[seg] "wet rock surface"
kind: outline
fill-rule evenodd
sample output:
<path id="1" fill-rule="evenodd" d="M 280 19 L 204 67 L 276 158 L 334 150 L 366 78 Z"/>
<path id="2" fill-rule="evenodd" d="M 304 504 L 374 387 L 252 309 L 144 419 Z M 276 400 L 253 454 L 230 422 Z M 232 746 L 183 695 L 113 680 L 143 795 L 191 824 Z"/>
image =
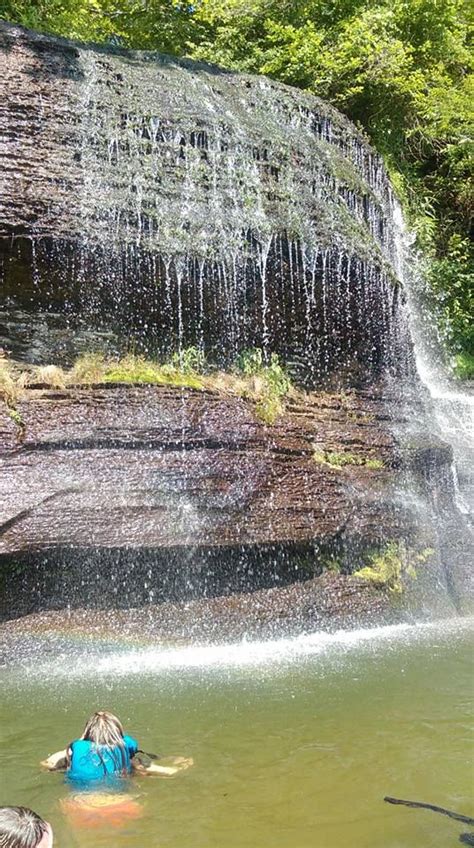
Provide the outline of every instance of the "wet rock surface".
<path id="1" fill-rule="evenodd" d="M 116 353 L 120 348 L 116 337 L 110 332 L 99 332 L 80 325 L 73 327 L 68 316 L 64 314 L 43 311 L 31 312 L 15 309 L 13 300 L 7 299 L 4 308 L 0 310 L 0 346 L 16 359 L 25 364 L 48 365 L 52 362 L 60 362 L 64 364 L 71 364 L 80 356 L 93 350 L 100 349 L 107 353 Z"/>
<path id="2" fill-rule="evenodd" d="M 63 362 L 99 336 L 108 345 L 113 340 L 165 359 L 178 350 L 197 345 L 214 365 L 227 368 L 245 348 L 259 347 L 291 363 L 307 386 L 346 376 L 347 384 L 375 381 L 387 366 L 402 374 L 414 371 L 404 295 L 398 276 L 398 231 L 393 218 L 395 199 L 381 159 L 356 127 L 326 102 L 277 82 L 158 54 L 79 44 L 0 23 L 0 153 L 2 189 L 0 193 L 0 284 L 5 301 L 0 326 L 0 343 L 17 357 L 39 362 Z M 66 316 L 75 339 L 65 338 L 60 316 Z M 31 332 L 25 329 L 23 315 L 33 313 Z"/>
<path id="3" fill-rule="evenodd" d="M 251 405 L 237 398 L 196 391 L 154 387 L 99 387 L 91 389 L 30 390 L 18 406 L 22 429 L 4 414 L 1 429 L 1 553 L 9 555 L 58 547 L 85 548 L 169 548 L 182 545 L 228 546 L 306 541 L 347 532 L 379 539 L 381 531 L 395 536 L 403 517 L 391 502 L 392 467 L 398 463 L 395 442 L 385 426 L 386 410 L 377 394 L 314 395 L 303 401 L 291 401 L 284 416 L 272 426 L 259 422 Z M 338 468 L 313 458 L 318 451 L 349 452 L 360 462 L 376 458 L 384 467 L 375 470 L 360 464 Z"/>
<path id="4" fill-rule="evenodd" d="M 1 154 L 5 164 L 3 176 L 7 190 L 0 197 L 0 235 L 22 234 L 70 238 L 75 235 L 103 244 L 141 242 L 163 253 L 222 251 L 227 235 L 246 228 L 282 232 L 290 227 L 321 232 L 325 239 L 341 232 L 363 251 L 370 248 L 360 240 L 385 242 L 385 204 L 392 194 L 381 160 L 358 129 L 329 104 L 313 96 L 268 79 L 232 72 L 215 66 L 156 53 L 77 43 L 0 22 L 0 55 L 3 91 L 9 94 L 0 102 Z"/>
<path id="5" fill-rule="evenodd" d="M 431 541 L 420 541 L 419 514 L 399 494 L 408 468 L 390 428 L 395 410 L 402 424 L 402 408 L 388 401 L 380 386 L 361 392 L 295 394 L 274 425 L 262 424 L 252 403 L 228 394 L 168 387 L 107 385 L 59 390 L 36 388 L 26 390 L 17 406 L 18 421 L 13 421 L 3 407 L 0 418 L 0 567 L 4 584 L 2 616 L 9 618 L 42 610 L 68 610 L 77 620 L 84 605 L 90 610 L 89 624 L 108 607 L 107 621 L 140 622 L 150 613 L 151 635 L 182 637 L 194 613 L 200 618 L 199 637 L 210 638 L 215 627 L 233 637 L 246 632 L 267 633 L 281 617 L 289 628 L 361 620 L 371 612 L 378 617 L 401 613 L 393 596 L 349 575 L 365 564 L 364 554 L 393 540 L 425 548 Z M 432 468 L 436 451 L 440 468 L 451 461 L 449 451 L 431 442 L 429 455 Z M 446 577 L 438 561 L 432 577 L 446 591 Z M 143 605 L 146 611 L 138 617 L 126 610 Z M 351 458 L 347 465 L 330 464 L 343 456 Z M 204 610 L 210 604 L 209 633 Z M 161 601 L 179 606 L 154 606 Z M 168 626 L 161 628 L 169 609 Z"/>
<path id="6" fill-rule="evenodd" d="M 361 579 L 326 573 L 317 578 L 285 587 L 278 587 L 242 594 L 195 600 L 184 603 L 164 603 L 120 610 L 102 609 L 93 611 L 83 608 L 34 613 L 0 625 L 0 663 L 18 662 L 36 656 L 44 660 L 47 655 L 60 654 L 68 640 L 87 637 L 116 649 L 117 640 L 143 646 L 147 644 L 205 644 L 249 638 L 258 639 L 293 636 L 320 629 L 332 632 L 340 628 L 396 622 L 410 617 L 406 610 L 394 604 L 389 592 L 378 591 Z"/>
<path id="7" fill-rule="evenodd" d="M 28 363 L 68 363 L 87 349 L 138 350 L 163 359 L 194 345 L 217 367 L 231 367 L 245 348 L 261 348 L 267 360 L 276 352 L 300 386 L 365 386 L 341 393 L 294 394 L 283 416 L 271 427 L 259 421 L 254 406 L 229 394 L 156 387 L 94 386 L 62 390 L 28 389 L 14 411 L 0 408 L 0 568 L 6 583 L 3 614 L 9 617 L 50 609 L 24 627 L 95 627 L 98 617 L 115 633 L 144 631 L 154 638 L 211 637 L 217 622 L 224 637 L 279 632 L 276 622 L 292 630 L 403 614 L 391 596 L 350 576 L 361 565 L 359 553 L 399 540 L 430 548 L 437 524 L 452 535 L 444 563 L 458 545 L 462 572 L 466 547 L 457 543 L 451 451 L 426 435 L 423 413 L 421 440 L 401 445 L 393 435 L 412 428 L 413 409 L 384 394 L 380 381 L 389 374 L 418 392 L 405 296 L 399 281 L 400 235 L 393 193 L 381 160 L 354 126 L 325 102 L 272 81 L 160 55 L 76 44 L 0 23 L 0 159 L 0 277 L 4 299 L 0 320 L 0 345 Z M 445 594 L 459 599 L 463 592 L 439 562 L 432 575 Z"/>

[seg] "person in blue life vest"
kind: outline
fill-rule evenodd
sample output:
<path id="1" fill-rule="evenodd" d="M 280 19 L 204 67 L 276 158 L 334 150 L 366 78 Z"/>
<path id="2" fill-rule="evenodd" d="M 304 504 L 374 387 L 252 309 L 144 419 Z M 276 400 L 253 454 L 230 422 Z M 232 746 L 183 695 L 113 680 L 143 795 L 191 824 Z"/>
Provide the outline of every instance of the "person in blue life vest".
<path id="1" fill-rule="evenodd" d="M 40 765 L 52 771 L 65 769 L 68 780 L 78 788 L 93 788 L 104 784 L 110 788 L 122 778 L 129 776 L 133 772 L 163 776 L 171 776 L 193 765 L 192 758 L 175 757 L 171 766 L 161 766 L 152 762 L 150 755 L 140 756 L 138 742 L 132 737 L 126 734 L 120 720 L 110 711 L 98 711 L 93 714 L 86 723 L 82 736 L 70 743 L 68 747 L 49 756 Z"/>

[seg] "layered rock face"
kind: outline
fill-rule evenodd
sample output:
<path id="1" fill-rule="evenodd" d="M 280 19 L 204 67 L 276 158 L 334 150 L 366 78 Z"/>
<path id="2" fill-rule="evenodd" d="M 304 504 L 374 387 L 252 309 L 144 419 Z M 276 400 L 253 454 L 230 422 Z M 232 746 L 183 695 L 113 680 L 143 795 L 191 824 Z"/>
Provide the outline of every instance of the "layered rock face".
<path id="1" fill-rule="evenodd" d="M 318 396 L 290 404 L 286 413 L 271 427 L 258 421 L 250 405 L 236 398 L 163 387 L 110 387 L 89 390 L 80 388 L 61 391 L 30 391 L 19 405 L 25 436 L 17 443 L 17 426 L 4 416 L 1 498 L 2 504 L 0 554 L 39 551 L 65 543 L 75 548 L 170 548 L 184 546 L 240 546 L 312 542 L 316 526 L 320 537 L 330 539 L 346 533 L 380 539 L 380 526 L 396 534 L 400 520 L 390 498 L 391 467 L 398 464 L 394 440 L 383 424 L 383 403 L 374 395 Z M 339 469 L 316 457 L 321 449 L 340 453 L 351 449 L 355 464 Z M 363 463 L 377 457 L 376 470 Z"/>
<path id="2" fill-rule="evenodd" d="M 0 157 L 3 171 L 0 198 L 0 247 L 3 257 L 3 289 L 12 308 L 49 312 L 66 312 L 70 327 L 98 325 L 118 330 L 119 346 L 126 339 L 162 355 L 196 344 L 214 361 L 226 365 L 245 347 L 257 346 L 293 362 L 301 377 L 313 383 L 342 372 L 367 380 L 387 367 L 405 374 L 411 359 L 402 297 L 394 269 L 397 259 L 393 195 L 381 162 L 356 129 L 344 117 L 318 99 L 270 81 L 161 55 L 82 46 L 0 24 L 1 98 L 0 115 Z M 18 343 L 14 332 L 5 333 L 14 353 Z"/>
<path id="3" fill-rule="evenodd" d="M 389 612 L 392 574 L 385 577 L 385 595 L 363 581 L 344 587 L 351 574 L 366 565 L 369 554 L 394 545 L 414 556 L 436 544 L 435 516 L 404 498 L 403 485 L 414 479 L 424 492 L 430 469 L 439 480 L 430 487 L 449 503 L 450 450 L 437 443 L 402 450 L 387 426 L 387 401 L 378 391 L 295 396 L 274 426 L 260 422 L 251 403 L 229 395 L 165 387 L 113 387 L 76 388 L 61 391 L 29 389 L 16 408 L 22 427 L 4 413 L 1 427 L 0 526 L 0 568 L 16 577 L 7 588 L 5 614 L 53 606 L 134 606 L 169 599 L 180 602 L 308 581 L 309 595 L 303 593 L 299 607 L 326 621 L 356 620 L 366 610 Z M 290 613 L 292 595 L 271 594 L 256 605 L 243 603 L 256 625 L 260 619 L 258 609 L 267 609 L 265 619 L 268 625 L 272 603 Z M 445 570 L 437 556 L 423 574 L 447 591 Z M 404 423 L 400 407 L 395 425 Z M 228 605 L 221 609 L 228 622 Z"/>

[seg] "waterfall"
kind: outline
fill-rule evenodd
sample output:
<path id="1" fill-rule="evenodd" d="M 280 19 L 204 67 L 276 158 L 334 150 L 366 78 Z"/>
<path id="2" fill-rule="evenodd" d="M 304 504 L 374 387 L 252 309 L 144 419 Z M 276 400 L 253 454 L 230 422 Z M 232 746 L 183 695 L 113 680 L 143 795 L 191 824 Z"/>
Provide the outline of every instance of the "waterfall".
<path id="1" fill-rule="evenodd" d="M 464 390 L 454 380 L 446 364 L 444 352 L 436 324 L 436 319 L 423 304 L 423 279 L 421 258 L 414 255 L 411 237 L 405 226 L 400 205 L 395 202 L 393 215 L 395 238 L 394 264 L 407 296 L 410 329 L 413 340 L 417 374 L 429 393 L 432 423 L 440 435 L 453 449 L 454 461 L 452 469 L 455 498 L 460 511 L 474 520 L 474 393 L 471 387 Z"/>
<path id="2" fill-rule="evenodd" d="M 113 48 L 87 48 L 1 25 L 0 38 L 12 48 L 5 58 L 13 103 L 20 99 L 28 115 L 41 96 L 42 120 L 32 119 L 38 152 L 19 123 L 17 159 L 22 161 L 22 176 L 8 172 L 13 191 L 22 198 L 25 180 L 30 177 L 27 205 L 11 207 L 0 197 L 1 235 L 14 238 L 3 242 L 5 290 L 16 304 L 47 313 L 53 309 L 68 315 L 69 325 L 115 331 L 119 345 L 132 342 L 136 349 L 163 356 L 196 345 L 213 363 L 227 367 L 244 348 L 261 347 L 267 359 L 274 351 L 292 366 L 298 379 L 309 384 L 370 381 L 387 372 L 402 377 L 413 372 L 405 299 L 394 265 L 393 193 L 380 157 L 347 119 L 317 98 L 263 78 L 235 74 L 195 62 Z M 20 52 L 28 82 L 14 74 Z M 10 127 L 19 120 L 14 107 L 9 116 Z M 46 165 L 41 165 L 41 145 L 45 143 Z M 16 284 L 19 275 L 25 277 L 20 293 Z M 31 96 L 23 103 L 26 87 Z"/>
<path id="3" fill-rule="evenodd" d="M 6 324 L 14 328 L 4 344 L 21 362 L 70 364 L 81 350 L 108 345 L 116 355 L 129 350 L 164 359 L 194 346 L 211 367 L 232 368 L 242 351 L 258 347 L 265 364 L 277 353 L 296 387 L 320 391 L 290 395 L 282 421 L 261 423 L 255 398 L 225 395 L 108 386 L 102 397 L 85 388 L 59 406 L 31 402 L 20 436 L 26 441 L 11 460 L 3 486 L 11 485 L 5 515 L 4 553 L 41 557 L 46 601 L 63 587 L 49 591 L 49 574 L 68 575 L 67 597 L 74 596 L 79 574 L 109 562 L 125 603 L 254 591 L 312 579 L 324 597 L 320 612 L 309 602 L 311 621 L 334 621 L 340 611 L 325 600 L 343 597 L 347 579 L 383 549 L 399 573 L 412 571 L 409 547 L 420 572 L 429 550 L 440 551 L 417 585 L 442 586 L 450 608 L 460 609 L 467 560 L 466 521 L 472 487 L 468 466 L 470 401 L 434 370 L 401 213 L 381 159 L 354 124 L 320 99 L 273 81 L 158 54 L 76 44 L 0 23 L 1 57 L 8 94 L 0 106 L 0 157 L 5 161 L 0 196 L 0 262 Z M 460 563 L 456 580 L 448 572 L 455 551 Z M 37 579 L 24 595 L 40 595 Z M 117 509 L 115 522 L 107 520 L 107 509 Z M 344 614 L 352 613 L 351 587 Z M 23 450 L 31 450 L 28 463 L 22 463 Z M 443 441 L 432 437 L 433 421 Z M 336 562 L 337 576 L 327 577 Z"/>

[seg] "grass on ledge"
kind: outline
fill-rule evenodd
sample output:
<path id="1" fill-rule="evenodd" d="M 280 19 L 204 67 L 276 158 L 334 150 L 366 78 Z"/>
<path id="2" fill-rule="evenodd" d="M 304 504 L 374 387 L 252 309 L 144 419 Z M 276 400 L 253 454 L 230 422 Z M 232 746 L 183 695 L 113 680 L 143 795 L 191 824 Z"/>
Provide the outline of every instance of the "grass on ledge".
<path id="1" fill-rule="evenodd" d="M 228 372 L 213 370 L 208 366 L 202 353 L 194 346 L 170 357 L 170 362 L 162 363 L 134 354 L 128 354 L 121 358 L 108 358 L 100 353 L 87 353 L 78 358 L 71 369 L 65 370 L 53 365 L 32 367 L 29 371 L 20 371 L 5 358 L 0 359 L 0 395 L 10 409 L 14 409 L 25 387 L 39 385 L 59 389 L 80 385 L 90 386 L 100 384 L 131 384 L 164 385 L 202 390 L 207 389 L 216 393 L 229 394 L 245 399 L 253 404 L 256 416 L 265 423 L 271 424 L 283 413 L 284 399 L 292 387 L 290 381 L 275 354 L 270 357 L 269 364 L 265 363 L 262 351 L 258 349 L 246 350 L 239 356 L 234 368 Z"/>
<path id="2" fill-rule="evenodd" d="M 417 576 L 417 567 L 428 562 L 435 553 L 434 549 L 426 548 L 418 553 L 408 550 L 402 542 L 390 541 L 383 550 L 373 552 L 369 555 L 367 565 L 353 573 L 353 577 L 358 577 L 370 583 L 380 589 L 385 589 L 395 594 L 401 594 L 408 579 L 414 580 Z"/>
<path id="3" fill-rule="evenodd" d="M 192 369 L 181 369 L 178 362 L 173 361 L 164 364 L 133 354 L 129 354 L 120 359 L 106 359 L 102 354 L 86 354 L 77 360 L 70 372 L 67 372 L 67 384 L 82 384 L 91 385 L 101 383 L 143 384 L 168 385 L 201 389 L 205 387 L 202 378 Z"/>
<path id="4" fill-rule="evenodd" d="M 17 380 L 9 365 L 8 360 L 3 356 L 0 360 L 0 395 L 7 407 L 14 407 L 20 390 L 17 384 Z"/>

